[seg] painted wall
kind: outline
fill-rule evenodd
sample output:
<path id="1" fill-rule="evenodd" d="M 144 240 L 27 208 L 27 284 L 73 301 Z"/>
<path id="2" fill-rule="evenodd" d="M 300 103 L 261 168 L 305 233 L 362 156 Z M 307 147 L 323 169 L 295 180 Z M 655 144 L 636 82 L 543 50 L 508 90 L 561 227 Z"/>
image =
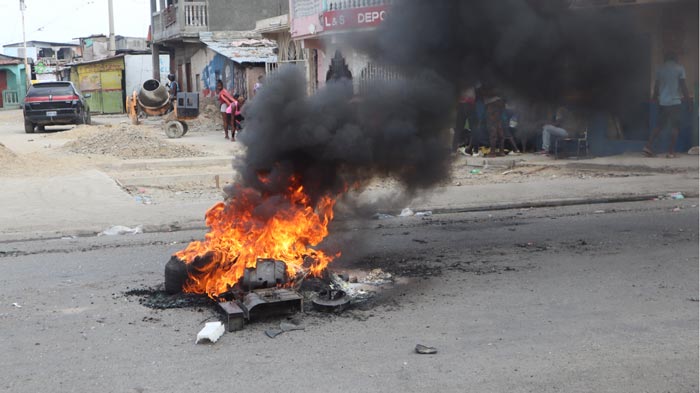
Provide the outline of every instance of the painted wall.
<path id="1" fill-rule="evenodd" d="M 125 67 L 125 91 L 127 95 L 131 94 L 134 90 L 138 92 L 141 89 L 143 82 L 152 78 L 153 72 L 152 55 L 127 55 L 124 57 Z M 163 68 L 169 69 L 169 55 L 160 55 L 159 58 L 162 71 Z M 161 84 L 167 84 L 167 72 L 162 72 L 161 72 Z"/>
<path id="2" fill-rule="evenodd" d="M 7 84 L 7 90 L 16 90 L 18 93 L 18 99 L 20 103 L 23 101 L 26 95 L 26 77 L 23 63 L 18 65 L 0 65 L 0 70 L 4 70 L 6 72 Z M 6 102 L 2 109 L 10 109 Z M 16 110 L 17 106 L 16 106 L 11 107 Z M 1 90 L 0 94 L 2 94 Z"/>
<path id="3" fill-rule="evenodd" d="M 255 21 L 284 14 L 288 12 L 289 6 L 288 0 L 209 0 L 209 27 L 210 31 L 243 30 L 251 30 L 255 29 Z"/>
<path id="4" fill-rule="evenodd" d="M 293 38 L 311 37 L 324 30 L 319 16 L 323 13 L 323 4 L 322 0 L 289 0 L 290 16 L 290 33 Z"/>

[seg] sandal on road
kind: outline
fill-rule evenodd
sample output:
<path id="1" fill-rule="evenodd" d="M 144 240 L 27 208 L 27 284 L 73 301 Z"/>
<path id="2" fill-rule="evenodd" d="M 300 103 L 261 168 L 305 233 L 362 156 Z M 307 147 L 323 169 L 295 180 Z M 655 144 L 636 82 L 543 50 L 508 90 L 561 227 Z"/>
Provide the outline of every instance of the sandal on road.
<path id="1" fill-rule="evenodd" d="M 653 152 L 648 148 L 645 147 L 642 151 L 643 155 L 645 155 L 647 157 L 653 157 L 655 156 Z"/>

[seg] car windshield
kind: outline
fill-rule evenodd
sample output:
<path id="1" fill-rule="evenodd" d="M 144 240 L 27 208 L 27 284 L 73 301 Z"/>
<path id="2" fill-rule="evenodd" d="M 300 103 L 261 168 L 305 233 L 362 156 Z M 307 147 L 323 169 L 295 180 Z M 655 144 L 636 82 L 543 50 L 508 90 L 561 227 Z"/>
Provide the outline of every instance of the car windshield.
<path id="1" fill-rule="evenodd" d="M 70 84 L 62 83 L 43 83 L 41 84 L 33 85 L 30 89 L 27 94 L 28 97 L 43 96 L 52 95 L 56 96 L 61 95 L 74 95 L 74 90 Z"/>

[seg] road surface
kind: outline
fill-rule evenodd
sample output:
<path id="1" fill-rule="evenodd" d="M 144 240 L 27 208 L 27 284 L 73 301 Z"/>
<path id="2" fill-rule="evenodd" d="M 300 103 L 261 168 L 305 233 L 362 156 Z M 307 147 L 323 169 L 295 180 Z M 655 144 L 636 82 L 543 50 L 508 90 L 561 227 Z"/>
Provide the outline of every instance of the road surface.
<path id="1" fill-rule="evenodd" d="M 243 331 L 225 334 L 215 345 L 194 345 L 196 333 L 217 315 L 208 308 L 155 310 L 140 305 L 137 297 L 124 295 L 129 290 L 160 285 L 169 255 L 204 233 L 196 231 L 10 243 L 0 244 L 0 354 L 0 392 L 213 392 L 220 391 L 369 392 L 685 392 L 698 391 L 698 199 L 679 200 L 442 215 L 427 219 L 349 220 L 334 223 L 327 246 L 345 251 L 335 269 L 368 270 L 377 267 L 404 278 L 371 306 L 331 317 L 308 312 L 301 317 L 307 329 L 286 333 L 272 340 L 262 333 L 276 321 L 248 324 Z M 437 355 L 418 355 L 413 350 L 417 343 L 437 347 Z"/>

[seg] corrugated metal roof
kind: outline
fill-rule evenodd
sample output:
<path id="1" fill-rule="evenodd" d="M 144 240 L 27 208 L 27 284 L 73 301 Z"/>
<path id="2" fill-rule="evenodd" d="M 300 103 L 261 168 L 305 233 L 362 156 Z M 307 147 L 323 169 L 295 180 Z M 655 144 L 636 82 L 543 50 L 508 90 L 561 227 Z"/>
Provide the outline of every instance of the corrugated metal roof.
<path id="1" fill-rule="evenodd" d="M 277 62 L 277 56 L 275 53 L 277 46 L 275 42 L 269 39 L 246 37 L 239 34 L 226 35 L 222 34 L 214 35 L 210 33 L 200 33 L 200 41 L 216 52 L 238 63 L 258 63 Z"/>

